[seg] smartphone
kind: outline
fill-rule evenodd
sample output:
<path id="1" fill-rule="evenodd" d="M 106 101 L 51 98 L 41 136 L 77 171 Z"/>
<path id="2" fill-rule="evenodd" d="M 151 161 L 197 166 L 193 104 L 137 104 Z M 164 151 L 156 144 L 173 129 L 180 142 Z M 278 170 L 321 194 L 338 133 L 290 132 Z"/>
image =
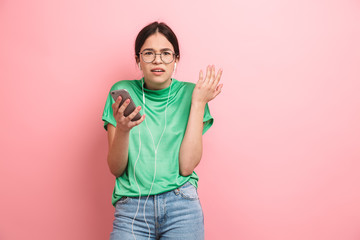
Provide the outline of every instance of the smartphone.
<path id="1" fill-rule="evenodd" d="M 121 89 L 117 90 L 111 91 L 111 94 L 115 102 L 120 95 L 122 99 L 120 103 L 119 107 L 128 99 L 130 99 L 130 102 L 124 112 L 124 116 L 126 117 L 132 113 L 135 110 L 136 106 L 128 91 L 125 89 Z M 140 119 L 142 114 L 138 113 L 137 114 L 131 121 L 136 121 Z"/>

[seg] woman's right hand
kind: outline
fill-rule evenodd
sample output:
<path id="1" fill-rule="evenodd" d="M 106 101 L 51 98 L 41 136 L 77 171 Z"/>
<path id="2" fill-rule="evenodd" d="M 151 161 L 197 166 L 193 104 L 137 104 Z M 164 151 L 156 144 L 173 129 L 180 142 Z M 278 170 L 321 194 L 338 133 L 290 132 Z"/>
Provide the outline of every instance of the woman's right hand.
<path id="1" fill-rule="evenodd" d="M 130 99 L 125 100 L 125 102 L 119 107 L 122 99 L 120 95 L 117 100 L 112 104 L 113 114 L 117 124 L 116 129 L 119 130 L 126 132 L 130 131 L 132 128 L 140 124 L 145 118 L 145 114 L 141 116 L 140 120 L 135 121 L 131 121 L 141 109 L 141 106 L 136 107 L 134 111 L 129 115 L 126 117 L 124 116 L 124 112 L 130 102 Z"/>

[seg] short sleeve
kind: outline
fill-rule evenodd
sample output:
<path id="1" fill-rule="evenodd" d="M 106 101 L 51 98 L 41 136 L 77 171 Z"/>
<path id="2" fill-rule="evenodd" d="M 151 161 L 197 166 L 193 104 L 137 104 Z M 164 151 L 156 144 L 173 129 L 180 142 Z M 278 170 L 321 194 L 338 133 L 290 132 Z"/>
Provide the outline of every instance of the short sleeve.
<path id="1" fill-rule="evenodd" d="M 113 115 L 112 104 L 115 102 L 112 97 L 109 91 L 108 97 L 107 97 L 104 109 L 102 116 L 102 120 L 104 121 L 104 126 L 105 130 L 107 130 L 107 126 L 109 123 L 116 127 L 116 121 Z"/>
<path id="2" fill-rule="evenodd" d="M 203 126 L 203 130 L 202 134 L 206 134 L 205 133 L 213 124 L 214 119 L 213 118 L 210 113 L 210 111 L 207 103 L 205 106 L 203 121 L 204 125 Z"/>

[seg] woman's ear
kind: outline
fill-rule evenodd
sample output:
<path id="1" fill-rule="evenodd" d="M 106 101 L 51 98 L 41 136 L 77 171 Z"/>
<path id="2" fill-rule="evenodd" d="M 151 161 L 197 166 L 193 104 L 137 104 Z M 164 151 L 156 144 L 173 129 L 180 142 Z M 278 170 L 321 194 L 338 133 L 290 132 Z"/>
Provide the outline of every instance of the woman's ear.
<path id="1" fill-rule="evenodd" d="M 139 60 L 138 56 L 135 56 L 135 59 L 140 70 L 141 70 L 140 60 Z"/>

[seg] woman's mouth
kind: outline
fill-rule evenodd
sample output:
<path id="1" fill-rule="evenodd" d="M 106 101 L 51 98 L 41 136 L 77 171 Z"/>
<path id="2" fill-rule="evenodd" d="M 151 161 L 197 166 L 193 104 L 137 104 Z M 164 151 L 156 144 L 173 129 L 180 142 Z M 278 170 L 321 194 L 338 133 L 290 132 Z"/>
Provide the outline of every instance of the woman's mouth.
<path id="1" fill-rule="evenodd" d="M 164 73 L 166 71 L 164 69 L 160 68 L 153 68 L 155 69 L 151 69 L 151 71 L 153 74 L 158 76 Z"/>

